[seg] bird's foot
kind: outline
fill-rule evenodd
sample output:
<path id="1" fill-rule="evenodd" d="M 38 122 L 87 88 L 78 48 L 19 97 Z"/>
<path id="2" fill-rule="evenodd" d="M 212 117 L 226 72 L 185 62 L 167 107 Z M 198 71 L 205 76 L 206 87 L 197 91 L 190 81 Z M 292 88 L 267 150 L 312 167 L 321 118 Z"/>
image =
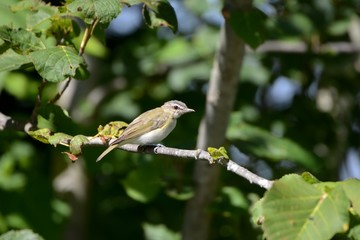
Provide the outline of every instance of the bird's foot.
<path id="1" fill-rule="evenodd" d="M 154 152 L 157 153 L 157 151 L 159 148 L 166 147 L 162 144 L 153 144 L 155 145 Z"/>
<path id="2" fill-rule="evenodd" d="M 162 147 L 166 147 L 164 145 L 160 144 L 143 144 L 145 145 L 140 145 L 138 146 L 138 150 L 144 152 L 142 151 L 146 151 L 144 150 L 148 148 L 153 148 L 154 152 L 157 153 L 157 149 Z"/>

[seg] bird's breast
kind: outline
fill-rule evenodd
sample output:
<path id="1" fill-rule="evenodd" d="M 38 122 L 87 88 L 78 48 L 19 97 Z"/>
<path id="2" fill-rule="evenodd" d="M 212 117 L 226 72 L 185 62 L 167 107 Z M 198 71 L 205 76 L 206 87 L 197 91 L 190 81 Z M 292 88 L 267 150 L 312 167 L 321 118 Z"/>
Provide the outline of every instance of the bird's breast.
<path id="1" fill-rule="evenodd" d="M 137 143 L 140 144 L 156 144 L 160 142 L 167 137 L 174 128 L 175 128 L 176 124 L 176 119 L 173 119 L 170 123 L 166 124 L 165 125 L 164 127 L 155 129 L 147 133 L 142 135 L 137 139 Z"/>

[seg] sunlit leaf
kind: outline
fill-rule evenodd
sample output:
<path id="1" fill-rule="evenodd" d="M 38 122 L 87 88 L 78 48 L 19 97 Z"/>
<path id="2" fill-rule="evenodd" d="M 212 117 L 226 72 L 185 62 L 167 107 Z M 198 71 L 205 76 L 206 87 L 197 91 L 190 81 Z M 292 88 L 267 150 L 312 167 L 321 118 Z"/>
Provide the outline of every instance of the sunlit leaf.
<path id="1" fill-rule="evenodd" d="M 11 49 L 9 49 L 1 55 L 0 62 L 0 72 L 3 71 L 9 71 L 18 69 L 24 65 L 27 64 L 31 63 L 31 59 L 26 55 L 21 55 L 17 53 L 13 50 Z"/>
<path id="2" fill-rule="evenodd" d="M 36 36 L 35 33 L 31 32 L 25 30 L 20 28 L 18 29 L 14 29 L 10 27 L 6 26 L 0 26 L 0 39 L 1 39 L 10 47 L 15 51 L 20 54 L 27 54 L 31 52 L 31 51 L 40 50 L 45 48 L 45 46 L 42 42 L 41 39 Z"/>
<path id="3" fill-rule="evenodd" d="M 263 207 L 264 221 L 263 227 L 266 238 L 270 240 L 275 239 L 309 239 L 309 235 L 319 240 L 325 240 L 329 239 L 337 233 L 343 232 L 347 230 L 349 218 L 348 212 L 349 202 L 340 184 L 334 188 L 324 191 L 304 181 L 299 175 L 291 174 L 283 177 L 274 183 L 273 187 L 265 194 L 262 207 Z"/>
<path id="4" fill-rule="evenodd" d="M 51 130 L 47 128 L 42 128 L 44 129 L 39 129 L 35 131 L 29 131 L 28 134 L 35 139 L 42 142 L 47 144 L 49 143 L 48 138 L 50 137 L 51 131 Z"/>
<path id="5" fill-rule="evenodd" d="M 35 233 L 31 230 L 27 229 L 22 229 L 24 230 L 12 230 L 0 236 L 0 240 L 44 240 L 41 236 Z"/>
<path id="6" fill-rule="evenodd" d="M 172 240 L 180 240 L 181 238 L 179 233 L 173 231 L 167 227 L 163 224 L 155 225 L 147 223 L 146 222 L 143 226 L 145 237 L 145 239 L 150 240 L 157 240 L 161 239 Z"/>
<path id="7" fill-rule="evenodd" d="M 49 27 L 50 27 L 51 23 L 50 18 L 55 15 L 59 13 L 58 8 L 49 4 L 47 4 L 43 1 L 35 0 L 22 0 L 16 4 L 12 5 L 11 10 L 16 13 L 17 12 L 22 12 L 25 16 L 26 14 L 26 28 L 29 29 L 36 29 L 43 30 Z"/>
<path id="8" fill-rule="evenodd" d="M 347 197 L 350 201 L 355 212 L 360 216 L 360 199 L 359 195 L 360 191 L 360 180 L 356 179 L 349 179 L 341 183 L 344 189 L 345 193 Z"/>
<path id="9" fill-rule="evenodd" d="M 357 240 L 360 239 L 360 225 L 357 225 L 355 226 L 350 230 L 348 235 L 350 238 L 351 239 Z"/>
<path id="10" fill-rule="evenodd" d="M 229 157 L 225 148 L 223 147 L 218 148 L 208 147 L 208 149 L 207 149 L 213 160 L 214 161 L 218 160 L 219 159 L 223 159 L 221 158 L 228 160 L 229 158 Z"/>
<path id="11" fill-rule="evenodd" d="M 114 121 L 102 126 L 100 125 L 98 128 L 98 132 L 95 136 L 95 137 L 99 136 L 112 138 L 113 137 L 119 137 L 128 124 L 122 121 Z"/>
<path id="12" fill-rule="evenodd" d="M 96 18 L 102 23 L 108 23 L 119 15 L 122 9 L 122 5 L 119 0 L 75 0 L 67 6 L 70 12 L 82 14 L 85 18 L 85 22 L 89 24 Z"/>
<path id="13" fill-rule="evenodd" d="M 76 71 L 80 68 L 80 65 L 84 65 L 84 59 L 76 52 L 74 48 L 69 47 L 65 46 L 58 46 L 56 47 L 50 48 L 34 52 L 33 51 L 30 55 L 36 69 L 41 76 L 48 81 L 53 82 L 58 82 L 63 81 L 69 77 L 73 77 L 76 75 Z"/>
<path id="14" fill-rule="evenodd" d="M 309 172 L 305 172 L 301 174 L 301 177 L 307 182 L 311 184 L 318 183 L 320 182 L 317 178 L 310 173 Z"/>

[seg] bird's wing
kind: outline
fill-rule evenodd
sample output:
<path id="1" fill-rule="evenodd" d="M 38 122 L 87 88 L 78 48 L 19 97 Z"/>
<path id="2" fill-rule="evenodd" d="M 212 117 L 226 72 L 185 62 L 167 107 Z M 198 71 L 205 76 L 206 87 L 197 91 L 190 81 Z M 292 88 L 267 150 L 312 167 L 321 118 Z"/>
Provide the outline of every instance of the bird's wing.
<path id="1" fill-rule="evenodd" d="M 162 111 L 155 111 L 155 109 L 154 109 L 146 112 L 145 112 L 132 121 L 123 132 L 120 137 L 113 142 L 112 141 L 111 145 L 115 145 L 120 143 L 126 140 L 126 141 L 134 139 L 146 133 L 156 129 L 159 128 L 164 125 L 167 120 L 169 120 L 169 118 L 165 116 L 164 115 Z"/>

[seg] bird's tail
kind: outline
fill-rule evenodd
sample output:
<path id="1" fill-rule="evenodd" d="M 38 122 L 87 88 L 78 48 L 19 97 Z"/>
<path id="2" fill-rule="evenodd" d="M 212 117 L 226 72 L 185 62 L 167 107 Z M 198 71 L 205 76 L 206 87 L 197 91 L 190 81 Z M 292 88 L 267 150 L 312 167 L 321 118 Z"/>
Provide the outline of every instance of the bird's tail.
<path id="1" fill-rule="evenodd" d="M 107 148 L 97 159 L 96 162 L 100 161 L 101 159 L 111 151 L 119 146 L 119 144 L 114 144 L 116 145 L 112 145 Z"/>

